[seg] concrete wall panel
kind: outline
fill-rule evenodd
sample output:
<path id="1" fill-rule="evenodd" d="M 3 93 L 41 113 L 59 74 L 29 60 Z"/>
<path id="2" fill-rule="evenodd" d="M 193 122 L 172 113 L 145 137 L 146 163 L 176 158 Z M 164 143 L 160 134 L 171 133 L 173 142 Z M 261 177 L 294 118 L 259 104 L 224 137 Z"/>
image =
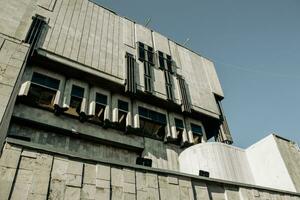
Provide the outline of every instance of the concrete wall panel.
<path id="1" fill-rule="evenodd" d="M 254 173 L 255 182 L 256 184 L 271 187 L 292 191 L 296 191 L 295 187 L 292 181 L 285 164 L 283 158 L 280 153 L 273 135 L 269 135 L 269 136 L 265 138 L 253 145 L 249 147 L 246 151 L 249 162 L 251 169 L 253 175 Z"/>
<path id="2" fill-rule="evenodd" d="M 145 169 L 111 165 L 107 164 L 86 161 L 69 157 L 60 156 L 56 154 L 37 151 L 13 145 L 7 143 L 0 158 L 1 172 L 0 183 L 0 191 L 1 199 L 8 199 L 7 195 L 11 194 L 11 199 L 99 199 L 103 200 L 122 199 L 135 199 L 142 200 L 146 199 L 161 200 L 195 200 L 201 199 L 205 200 L 224 199 L 276 199 L 280 200 L 299 199 L 300 194 L 289 194 L 271 190 L 248 187 L 242 187 L 233 183 L 230 185 L 213 180 L 202 180 L 199 178 L 192 178 L 181 175 L 176 175 L 165 172 L 160 172 L 149 169 Z M 3 162 L 8 158 L 17 158 L 12 162 Z M 6 176 L 11 173 L 11 169 L 15 170 L 12 176 Z M 6 183 L 10 184 L 2 184 L 5 178 L 9 178 Z M 16 184 L 12 184 L 13 180 Z"/>
<path id="3" fill-rule="evenodd" d="M 282 158 L 284 161 L 288 171 L 289 175 L 290 175 L 296 189 L 296 191 L 300 192 L 300 167 L 299 169 L 300 163 L 300 150 L 297 144 L 294 143 L 290 141 L 281 139 L 276 136 L 274 138 L 278 147 L 279 150 Z"/>

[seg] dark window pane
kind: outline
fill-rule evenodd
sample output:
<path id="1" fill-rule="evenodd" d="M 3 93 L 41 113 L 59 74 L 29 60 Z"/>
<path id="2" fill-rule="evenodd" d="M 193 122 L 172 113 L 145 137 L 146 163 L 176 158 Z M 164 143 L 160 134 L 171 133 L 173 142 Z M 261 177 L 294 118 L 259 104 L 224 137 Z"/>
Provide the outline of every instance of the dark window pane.
<path id="1" fill-rule="evenodd" d="M 57 90 L 59 87 L 59 85 L 60 81 L 56 79 L 50 77 L 39 73 L 34 72 L 32 78 L 31 82 L 32 81 L 34 83 L 44 86 Z"/>
<path id="2" fill-rule="evenodd" d="M 153 64 L 154 63 L 153 58 L 153 52 L 149 52 L 148 50 L 148 62 Z"/>
<path id="3" fill-rule="evenodd" d="M 164 58 L 159 56 L 159 61 L 160 67 L 161 69 L 165 69 Z"/>
<path id="4" fill-rule="evenodd" d="M 102 94 L 96 93 L 96 103 L 107 105 L 107 96 Z"/>
<path id="5" fill-rule="evenodd" d="M 52 107 L 54 99 L 55 99 L 56 91 L 51 89 L 40 86 L 41 85 L 32 84 L 30 88 L 28 96 L 30 100 L 29 104 L 37 105 L 43 107 Z"/>
<path id="6" fill-rule="evenodd" d="M 148 47 L 148 52 L 154 53 L 153 52 L 153 48 L 149 46 Z"/>
<path id="7" fill-rule="evenodd" d="M 167 60 L 167 65 L 168 71 L 172 72 L 172 61 L 171 60 Z"/>
<path id="8" fill-rule="evenodd" d="M 179 119 L 175 118 L 175 124 L 176 128 L 183 129 L 184 129 L 183 121 Z"/>
<path id="9" fill-rule="evenodd" d="M 149 118 L 149 112 L 148 114 L 149 110 L 147 109 L 142 107 L 138 107 L 139 115 L 144 117 Z"/>
<path id="10" fill-rule="evenodd" d="M 72 87 L 71 96 L 75 96 L 78 97 L 83 98 L 84 94 L 84 88 L 74 85 Z"/>
<path id="11" fill-rule="evenodd" d="M 145 62 L 144 63 L 144 71 L 145 75 L 149 76 L 150 78 L 151 76 L 151 65 L 149 63 Z"/>
<path id="12" fill-rule="evenodd" d="M 139 47 L 139 59 L 144 60 L 145 60 L 145 50 L 143 48 Z"/>
<path id="13" fill-rule="evenodd" d="M 201 135 L 203 134 L 202 127 L 191 123 L 191 129 L 193 133 Z"/>
<path id="14" fill-rule="evenodd" d="M 121 101 L 123 100 L 118 100 L 118 109 L 125 111 L 129 112 L 128 111 L 128 106 L 129 108 L 128 103 L 129 102 Z"/>
<path id="15" fill-rule="evenodd" d="M 153 135 L 161 139 L 165 136 L 165 125 L 157 123 L 157 122 L 152 121 L 148 119 L 142 118 L 140 118 L 140 128 L 142 133 L 146 135 Z"/>
<path id="16" fill-rule="evenodd" d="M 105 106 L 101 105 L 100 105 L 96 103 L 95 113 L 95 117 L 96 116 L 98 120 L 103 121 L 104 121 L 104 116 Z"/>
<path id="17" fill-rule="evenodd" d="M 157 123 L 162 124 L 166 124 L 166 117 L 165 115 L 148 109 L 141 107 L 139 107 L 139 114 L 140 116 Z"/>
<path id="18" fill-rule="evenodd" d="M 71 96 L 70 102 L 70 106 L 69 110 L 71 114 L 80 113 L 81 104 L 82 102 L 82 98 L 74 96 Z"/>
<path id="19" fill-rule="evenodd" d="M 138 42 L 139 47 L 143 49 L 144 49 L 144 44 L 142 42 Z"/>
<path id="20" fill-rule="evenodd" d="M 167 60 L 172 61 L 172 59 L 170 55 L 165 56 L 167 57 Z"/>
<path id="21" fill-rule="evenodd" d="M 118 126 L 119 130 L 124 131 L 126 130 L 126 119 L 127 113 L 122 111 L 119 111 L 118 114 Z"/>
<path id="22" fill-rule="evenodd" d="M 171 84 L 171 81 L 170 76 L 171 76 L 169 72 L 165 71 L 165 78 L 166 84 Z"/>

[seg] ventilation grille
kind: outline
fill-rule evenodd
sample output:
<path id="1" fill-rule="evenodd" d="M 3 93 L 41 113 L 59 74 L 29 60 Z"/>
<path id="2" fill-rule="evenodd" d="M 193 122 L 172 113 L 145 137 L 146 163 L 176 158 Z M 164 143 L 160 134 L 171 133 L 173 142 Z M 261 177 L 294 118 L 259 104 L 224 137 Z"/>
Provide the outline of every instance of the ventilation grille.
<path id="1" fill-rule="evenodd" d="M 46 23 L 44 19 L 45 19 L 44 17 L 37 15 L 33 17 L 32 23 L 27 34 L 25 39 L 24 42 L 30 44 L 31 46 L 30 50 L 30 54 L 29 54 L 31 57 L 37 45 L 41 35 Z"/>
<path id="2" fill-rule="evenodd" d="M 131 93 L 134 94 L 136 93 L 136 88 L 135 75 L 134 77 L 135 71 L 135 61 L 136 63 L 134 56 L 132 54 L 126 53 L 126 70 L 127 76 L 125 88 L 125 92 Z"/>
<path id="3" fill-rule="evenodd" d="M 180 76 L 177 76 L 178 81 L 179 83 L 180 91 L 182 102 L 182 111 L 185 112 L 191 112 L 191 105 L 189 101 L 185 80 Z"/>

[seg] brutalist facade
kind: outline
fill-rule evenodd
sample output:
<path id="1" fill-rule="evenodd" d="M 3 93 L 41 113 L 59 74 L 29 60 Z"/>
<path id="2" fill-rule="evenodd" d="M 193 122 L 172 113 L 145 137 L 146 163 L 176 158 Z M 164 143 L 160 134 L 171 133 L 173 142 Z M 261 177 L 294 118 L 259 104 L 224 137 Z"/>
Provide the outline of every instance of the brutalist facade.
<path id="1" fill-rule="evenodd" d="M 232 140 L 221 105 L 223 93 L 213 63 L 209 60 L 156 32 L 123 17 L 88 0 L 23 0 L 0 1 L 0 90 L 1 100 L 0 110 L 1 128 L 0 138 L 2 154 L 0 164 L 0 199 L 158 199 L 203 199 L 213 198 L 213 191 L 220 189 L 226 191 L 227 199 L 231 195 L 239 200 L 240 193 L 250 197 L 264 193 L 276 196 L 284 195 L 288 198 L 296 198 L 297 194 L 274 190 L 270 192 L 264 188 L 194 176 L 180 173 L 178 156 L 184 149 L 214 137 L 216 141 L 231 144 Z"/>

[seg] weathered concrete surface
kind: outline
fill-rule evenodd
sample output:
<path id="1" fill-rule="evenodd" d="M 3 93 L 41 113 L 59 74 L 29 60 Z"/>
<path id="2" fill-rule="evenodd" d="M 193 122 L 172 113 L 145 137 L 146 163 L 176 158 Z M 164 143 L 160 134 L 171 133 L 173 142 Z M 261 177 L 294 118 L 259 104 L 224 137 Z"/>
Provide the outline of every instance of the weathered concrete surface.
<path id="1" fill-rule="evenodd" d="M 210 179 L 205 179 L 194 176 L 186 176 L 182 174 L 173 174 L 166 171 L 159 171 L 148 168 L 117 166 L 108 164 L 89 162 L 49 153 L 31 150 L 6 143 L 0 162 L 1 169 L 0 184 L 0 196 L 1 200 L 12 199 L 86 199 L 111 199 L 124 200 L 128 199 L 147 200 L 151 199 L 156 200 L 193 200 L 228 199 L 232 200 L 239 199 L 262 199 L 295 200 L 300 199 L 300 194 L 279 191 L 247 185 L 242 185 L 234 182 L 228 183 Z"/>
<path id="2" fill-rule="evenodd" d="M 199 174 L 199 170 L 209 171 L 210 177 L 215 178 L 239 182 L 245 182 L 251 184 L 255 184 L 254 178 L 251 171 L 245 151 L 242 149 L 228 145 L 220 143 L 208 142 L 209 143 L 199 144 L 188 148 L 181 153 L 179 157 L 180 169 L 181 172 L 197 175 Z"/>
<path id="3" fill-rule="evenodd" d="M 276 143 L 274 135 L 270 135 L 265 138 L 250 146 L 246 150 L 247 157 L 249 161 L 250 167 L 255 179 L 255 183 L 258 185 L 263 185 L 269 187 L 279 188 L 292 191 L 297 191 L 292 181 L 291 176 L 288 172 L 287 165 L 288 167 L 289 163 L 285 163 Z M 288 151 L 291 149 L 286 149 L 284 150 Z"/>
<path id="4" fill-rule="evenodd" d="M 289 174 L 293 182 L 296 189 L 296 191 L 300 192 L 300 151 L 299 146 L 291 141 L 283 139 L 277 136 L 275 136 L 275 140 L 278 148 L 280 152 L 282 158 L 285 164 Z"/>
<path id="5" fill-rule="evenodd" d="M 245 150 L 235 147 L 220 143 L 206 143 L 193 146 L 183 151 L 179 156 L 180 170 L 182 172 L 197 175 L 201 169 L 210 172 L 210 177 L 215 178 L 246 183 L 296 192 L 299 192 L 299 188 L 300 180 L 299 176 L 300 156 L 300 152 L 292 142 L 274 135 L 270 135 Z"/>
<path id="6" fill-rule="evenodd" d="M 0 147 L 2 147 L 6 133 L 9 123 L 12 111 L 14 104 L 14 100 L 16 96 L 17 92 L 17 88 L 15 88 L 18 82 L 17 82 L 23 69 L 22 67 L 26 56 L 28 51 L 28 45 L 24 45 L 18 42 L 5 38 L 0 35 L 0 131 L 1 129 L 0 138 Z M 0 10 L 0 15 L 2 14 Z"/>
<path id="7" fill-rule="evenodd" d="M 56 55 L 58 55 L 81 64 L 85 67 L 87 66 L 119 80 L 124 80 L 125 76 L 125 53 L 129 52 L 137 56 L 136 42 L 140 41 L 154 48 L 154 51 L 159 50 L 172 56 L 177 73 L 184 76 L 190 88 L 190 97 L 193 108 L 197 111 L 216 117 L 219 113 L 217 105 L 214 98 L 214 93 L 223 96 L 223 94 L 213 63 L 207 59 L 171 41 L 164 36 L 141 25 L 128 20 L 117 15 L 113 12 L 87 0 L 79 0 L 75 1 L 65 0 L 57 0 L 52 10 L 53 1 L 42 2 L 43 7 L 50 7 L 45 14 L 49 19 L 49 28 L 42 42 L 41 48 Z M 153 71 L 154 85 L 154 90 L 153 94 L 163 99 L 167 98 L 163 71 L 158 69 L 157 63 Z M 144 77 L 143 64 L 137 60 L 138 86 L 139 90 L 144 88 Z M 179 93 L 175 76 L 174 78 L 174 90 L 175 102 L 180 103 Z"/>

